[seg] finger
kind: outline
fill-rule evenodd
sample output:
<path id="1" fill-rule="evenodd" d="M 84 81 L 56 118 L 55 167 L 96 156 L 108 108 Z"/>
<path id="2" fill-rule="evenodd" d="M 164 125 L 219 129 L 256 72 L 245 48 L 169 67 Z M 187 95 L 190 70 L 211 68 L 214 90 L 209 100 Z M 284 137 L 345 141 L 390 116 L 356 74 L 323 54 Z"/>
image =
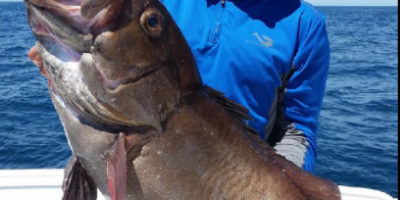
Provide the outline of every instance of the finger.
<path id="1" fill-rule="evenodd" d="M 28 56 L 34 64 L 41 68 L 42 66 L 43 68 L 42 58 L 41 60 L 40 56 L 35 47 L 32 47 L 28 53 Z"/>
<path id="2" fill-rule="evenodd" d="M 46 73 L 43 66 L 43 62 L 35 46 L 33 47 L 32 47 L 28 53 L 28 56 L 35 65 L 39 67 L 41 75 L 46 76 Z"/>

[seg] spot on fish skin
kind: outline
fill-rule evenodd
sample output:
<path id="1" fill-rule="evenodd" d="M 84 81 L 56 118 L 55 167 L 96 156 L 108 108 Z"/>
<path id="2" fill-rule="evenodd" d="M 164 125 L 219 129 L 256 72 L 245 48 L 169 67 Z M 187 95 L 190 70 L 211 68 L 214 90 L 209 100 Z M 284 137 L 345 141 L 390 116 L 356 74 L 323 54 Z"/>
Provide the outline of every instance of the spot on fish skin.
<path id="1" fill-rule="evenodd" d="M 156 181 L 159 181 L 161 178 L 161 176 L 159 175 L 156 176 Z"/>
<path id="2" fill-rule="evenodd" d="M 111 31 L 107 31 L 107 32 L 101 34 L 102 36 L 107 37 L 112 37 L 113 33 Z"/>
<path id="3" fill-rule="evenodd" d="M 142 149 L 141 154 L 142 158 L 143 157 L 149 156 L 148 155 L 150 152 L 150 147 L 146 146 L 145 145 Z"/>
<path id="4" fill-rule="evenodd" d="M 107 155 L 107 153 L 102 153 L 104 154 L 100 154 L 100 158 L 104 160 L 106 159 Z"/>

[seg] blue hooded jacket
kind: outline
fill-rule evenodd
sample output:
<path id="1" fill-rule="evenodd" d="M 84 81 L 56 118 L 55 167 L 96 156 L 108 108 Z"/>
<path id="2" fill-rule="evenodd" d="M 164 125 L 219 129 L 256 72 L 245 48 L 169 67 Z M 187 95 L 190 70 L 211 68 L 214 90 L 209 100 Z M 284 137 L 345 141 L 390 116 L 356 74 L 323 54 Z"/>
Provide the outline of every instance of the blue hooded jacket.
<path id="1" fill-rule="evenodd" d="M 281 154 L 291 161 L 308 171 L 313 171 L 316 158 L 317 145 L 316 138 L 319 117 L 329 66 L 329 45 L 325 25 L 325 16 L 308 3 L 297 0 L 234 0 L 230 1 L 208 0 L 161 0 L 174 18 L 187 40 L 196 59 L 200 73 L 205 84 L 225 93 L 227 97 L 248 108 L 251 115 L 255 120 L 248 123 Z"/>

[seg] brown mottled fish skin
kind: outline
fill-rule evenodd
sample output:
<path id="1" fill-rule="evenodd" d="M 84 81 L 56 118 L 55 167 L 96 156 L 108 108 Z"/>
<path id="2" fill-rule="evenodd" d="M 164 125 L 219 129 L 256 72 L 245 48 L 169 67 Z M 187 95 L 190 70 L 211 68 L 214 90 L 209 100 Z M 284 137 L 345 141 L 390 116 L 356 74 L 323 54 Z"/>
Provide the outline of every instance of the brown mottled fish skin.
<path id="1" fill-rule="evenodd" d="M 65 26 L 77 19 L 65 18 L 65 11 L 49 10 L 44 1 L 33 0 L 27 3 L 30 24 L 38 41 L 36 47 L 42 58 L 49 83 L 49 89 L 53 102 L 65 129 L 72 152 L 84 169 L 104 195 L 110 198 L 108 164 L 114 154 L 118 159 L 125 151 L 121 151 L 120 146 L 123 140 L 126 151 L 126 166 L 114 165 L 119 169 L 126 169 L 126 197 L 111 197 L 115 200 L 251 200 L 341 200 L 337 185 L 303 171 L 279 155 L 265 143 L 249 132 L 219 103 L 212 98 L 201 82 L 193 56 L 182 34 L 170 15 L 158 0 L 108 0 L 113 6 L 106 6 L 93 0 L 83 2 L 81 10 L 88 13 L 83 15 L 95 21 L 91 27 L 65 29 L 57 29 L 58 26 Z M 40 22 L 48 16 L 57 16 L 54 22 Z M 103 8 L 109 9 L 103 17 L 94 14 Z M 40 25 L 45 26 L 55 32 L 39 31 Z M 149 24 L 148 17 L 156 18 L 159 24 Z M 115 190 L 125 193 L 124 189 L 118 190 L 120 185 L 116 184 Z M 94 10 L 89 9 L 91 4 L 98 5 Z M 59 38 L 64 35 L 71 37 Z M 89 41 L 90 49 L 86 46 Z"/>

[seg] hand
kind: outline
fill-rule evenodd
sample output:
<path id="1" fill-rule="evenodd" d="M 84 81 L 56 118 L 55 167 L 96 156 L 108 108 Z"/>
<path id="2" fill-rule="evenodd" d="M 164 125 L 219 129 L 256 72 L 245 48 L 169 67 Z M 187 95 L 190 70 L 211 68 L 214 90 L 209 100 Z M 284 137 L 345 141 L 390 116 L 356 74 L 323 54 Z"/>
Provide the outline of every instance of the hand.
<path id="1" fill-rule="evenodd" d="M 35 47 L 36 46 L 32 47 L 28 53 L 28 56 L 35 65 L 39 67 L 40 71 L 40 73 L 44 76 L 46 76 L 46 72 L 43 66 L 43 63 L 41 58 L 38 52 Z"/>

